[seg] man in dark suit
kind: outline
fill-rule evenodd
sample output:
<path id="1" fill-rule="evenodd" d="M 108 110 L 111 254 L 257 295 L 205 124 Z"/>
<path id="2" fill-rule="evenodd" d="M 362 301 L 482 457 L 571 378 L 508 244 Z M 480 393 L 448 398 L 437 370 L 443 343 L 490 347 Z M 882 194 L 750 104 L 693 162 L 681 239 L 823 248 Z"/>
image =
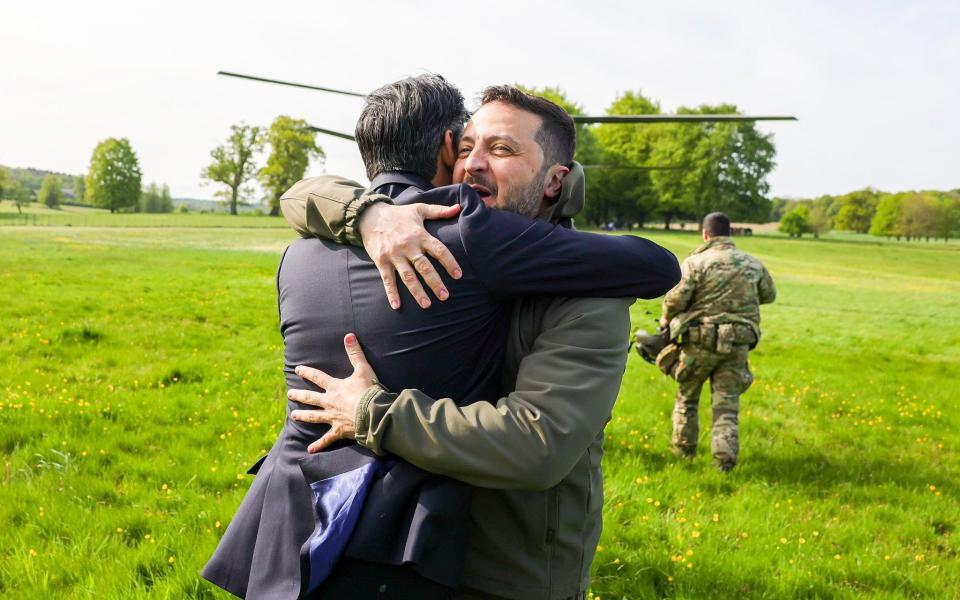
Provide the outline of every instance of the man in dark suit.
<path id="1" fill-rule="evenodd" d="M 465 185 L 431 189 L 450 182 L 464 118 L 462 96 L 440 77 L 428 76 L 398 82 L 369 96 L 356 132 L 374 189 L 402 204 L 415 200 L 460 207 L 459 219 L 430 223 L 429 231 L 446 246 L 462 271 L 458 281 L 443 279 L 451 297 L 425 312 L 413 306 L 413 297 L 402 291 L 403 305 L 395 311 L 383 301 L 379 271 L 363 250 L 314 239 L 296 241 L 286 251 L 278 273 L 278 289 L 288 388 L 307 387 L 294 371 L 296 365 L 313 365 L 336 377 L 349 374 L 350 366 L 340 349 L 344 334 L 355 331 L 364 341 L 367 355 L 387 388 L 419 387 L 435 397 L 453 397 L 466 404 L 502 394 L 500 375 L 513 297 L 541 293 L 593 296 L 657 297 L 671 287 L 679 276 L 675 257 L 660 247 L 640 238 L 599 236 L 580 233 L 509 212 L 490 210 L 477 190 Z M 327 427 L 293 420 L 290 413 L 308 407 L 291 400 L 283 429 L 203 575 L 238 596 L 257 598 L 291 598 L 308 593 L 367 597 L 367 593 L 393 593 L 395 597 L 442 597 L 459 582 L 470 489 L 462 483 L 426 473 L 399 459 L 381 459 L 355 443 L 340 442 L 324 453 L 307 455 L 306 446 L 326 434 Z M 558 200 L 570 159 L 541 167 L 532 181 L 512 180 L 514 197 Z M 306 180 L 284 198 L 302 200 L 308 224 L 311 196 L 322 195 L 329 180 Z M 570 140 L 572 154 L 573 127 L 559 115 L 552 114 Z M 355 226 L 360 209 L 341 219 L 344 232 Z"/>

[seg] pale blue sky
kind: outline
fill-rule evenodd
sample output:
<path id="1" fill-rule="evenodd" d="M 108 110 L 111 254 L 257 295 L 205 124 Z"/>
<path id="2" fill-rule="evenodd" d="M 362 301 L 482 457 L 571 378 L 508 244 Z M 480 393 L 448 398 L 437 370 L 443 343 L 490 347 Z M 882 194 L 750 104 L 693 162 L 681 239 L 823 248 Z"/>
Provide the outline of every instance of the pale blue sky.
<path id="1" fill-rule="evenodd" d="M 762 125 L 775 134 L 779 165 L 770 177 L 773 194 L 799 196 L 839 193 L 869 185 L 889 190 L 960 188 L 960 2 L 660 2 L 549 2 L 495 1 L 464 3 L 412 1 L 294 2 L 33 2 L 0 3 L 0 164 L 83 172 L 96 142 L 110 136 L 129 137 L 140 158 L 146 181 L 168 182 L 175 196 L 212 197 L 212 187 L 201 187 L 199 173 L 209 160 L 208 151 L 225 138 L 230 124 L 241 120 L 264 125 L 283 112 L 321 126 L 351 132 L 361 103 L 356 99 L 216 77 L 217 69 L 231 70 L 364 92 L 406 75 L 436 71 L 456 83 L 471 100 L 484 85 L 505 82 L 561 86 L 590 112 L 601 113 L 620 91 L 639 89 L 671 111 L 680 105 L 733 102 L 746 112 L 796 114 L 800 122 Z M 321 137 L 329 159 L 310 173 L 333 172 L 364 180 L 358 153 L 349 142 Z"/>

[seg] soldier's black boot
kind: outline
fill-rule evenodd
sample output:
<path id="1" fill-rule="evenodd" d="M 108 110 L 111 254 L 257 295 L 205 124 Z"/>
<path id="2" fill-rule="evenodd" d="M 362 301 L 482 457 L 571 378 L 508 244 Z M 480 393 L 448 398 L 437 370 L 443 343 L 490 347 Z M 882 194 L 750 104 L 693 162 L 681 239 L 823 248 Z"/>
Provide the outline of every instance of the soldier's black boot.
<path id="1" fill-rule="evenodd" d="M 714 455 L 714 464 L 719 471 L 724 472 L 730 472 L 736 465 L 737 461 L 736 459 L 724 454 L 725 455 Z"/>

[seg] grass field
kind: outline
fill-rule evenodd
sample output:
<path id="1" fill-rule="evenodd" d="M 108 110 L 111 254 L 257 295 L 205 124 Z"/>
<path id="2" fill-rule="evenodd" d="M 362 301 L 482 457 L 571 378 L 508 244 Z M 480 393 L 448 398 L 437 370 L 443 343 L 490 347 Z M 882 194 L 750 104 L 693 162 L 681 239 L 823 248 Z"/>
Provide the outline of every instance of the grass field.
<path id="1" fill-rule="evenodd" d="M 667 451 L 674 386 L 632 355 L 606 443 L 606 525 L 594 571 L 594 598 L 960 597 L 957 527 L 960 523 L 960 416 L 960 247 L 954 244 L 880 244 L 753 237 L 739 242 L 767 263 L 780 289 L 777 303 L 764 309 L 764 341 L 751 357 L 757 383 L 742 399 L 742 465 L 726 476 L 714 471 L 707 456 L 681 463 Z M 272 444 L 282 416 L 281 340 L 277 328 L 274 274 L 280 251 L 292 237 L 285 229 L 0 227 L 0 447 L 3 453 L 0 523 L 0 598 L 226 598 L 197 576 L 250 483 L 243 470 Z M 651 233 L 654 239 L 682 256 L 697 244 L 692 233 Z M 652 326 L 658 303 L 641 301 L 633 309 L 634 326 Z"/>

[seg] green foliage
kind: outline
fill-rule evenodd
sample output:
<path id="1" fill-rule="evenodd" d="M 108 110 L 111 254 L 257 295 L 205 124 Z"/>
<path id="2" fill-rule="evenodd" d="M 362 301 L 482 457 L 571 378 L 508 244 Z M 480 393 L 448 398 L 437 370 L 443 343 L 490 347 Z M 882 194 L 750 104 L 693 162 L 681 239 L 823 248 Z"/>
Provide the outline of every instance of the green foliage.
<path id="1" fill-rule="evenodd" d="M 258 169 L 254 161 L 254 154 L 262 150 L 264 142 L 260 127 L 239 123 L 231 126 L 231 132 L 225 144 L 215 147 L 210 154 L 214 161 L 204 169 L 201 175 L 205 180 L 223 184 L 228 188 L 219 193 L 228 199 L 231 214 L 237 215 L 237 205 L 253 192 L 247 188 L 243 188 L 244 184 L 255 177 Z"/>
<path id="2" fill-rule="evenodd" d="M 144 213 L 168 213 L 173 212 L 174 208 L 168 185 L 160 187 L 155 183 L 151 183 L 146 190 L 142 193 L 138 210 Z"/>
<path id="3" fill-rule="evenodd" d="M 782 218 L 779 225 L 779 231 L 787 234 L 791 237 L 802 237 L 803 234 L 812 232 L 812 228 L 810 224 L 810 210 L 806 205 L 800 204 Z"/>
<path id="4" fill-rule="evenodd" d="M 9 171 L 4 166 L 0 165 L 0 201 L 5 197 L 4 194 L 5 194 L 9 179 Z"/>
<path id="5" fill-rule="evenodd" d="M 760 134 L 752 123 L 739 124 L 679 125 L 645 125 L 603 124 L 598 126 L 578 125 L 578 147 L 576 159 L 588 168 L 587 200 L 584 216 L 588 222 L 595 224 L 617 221 L 642 224 L 656 216 L 662 217 L 667 227 L 676 218 L 699 219 L 712 210 L 725 210 L 733 219 L 766 221 L 769 214 L 769 204 L 765 197 L 769 187 L 765 179 L 773 167 L 774 148 L 771 136 Z M 660 106 L 637 91 L 629 91 L 616 99 L 606 111 L 612 115 L 641 114 L 659 114 Z M 519 88 L 553 101 L 572 114 L 582 114 L 582 107 L 571 101 L 559 88 Z M 720 113 L 737 111 L 733 104 L 679 110 L 688 113 Z"/>
<path id="6" fill-rule="evenodd" d="M 835 227 L 840 230 L 853 231 L 859 233 L 868 233 L 878 204 L 880 195 L 876 190 L 864 189 L 847 194 L 838 198 L 839 208 L 835 220 Z"/>
<path id="7" fill-rule="evenodd" d="M 592 593 L 603 598 L 952 598 L 960 577 L 957 530 L 960 519 L 960 419 L 953 383 L 960 378 L 960 245 L 853 242 L 797 242 L 757 236 L 736 243 L 762 259 L 777 280 L 780 300 L 763 308 L 764 339 L 750 357 L 756 381 L 741 401 L 741 463 L 731 474 L 718 474 L 710 464 L 705 436 L 699 458 L 679 462 L 667 452 L 675 384 L 632 354 L 605 439 L 604 532 L 593 568 Z M 8 328 L 0 343 L 0 442 L 6 474 L 0 493 L 0 596 L 15 598 L 229 598 L 197 577 L 251 483 L 246 468 L 269 449 L 284 419 L 281 339 L 277 331 L 275 272 L 281 251 L 296 236 L 287 229 L 157 229 L 7 228 L 0 231 L 0 321 Z M 682 257 L 700 242 L 693 234 L 652 233 L 651 238 Z M 634 326 L 650 328 L 659 313 L 659 301 L 640 301 L 630 310 Z M 708 390 L 700 410 L 704 432 L 709 424 Z M 215 215 L 161 215 L 155 218 L 202 220 Z M 236 224 L 248 219 L 218 215 L 219 222 Z M 109 220 L 144 219 L 147 215 L 120 214 Z"/>
<path id="8" fill-rule="evenodd" d="M 308 124 L 303 120 L 281 115 L 275 119 L 266 133 L 266 142 L 270 145 L 271 151 L 266 164 L 259 172 L 260 181 L 267 192 L 271 217 L 279 215 L 280 196 L 303 177 L 311 160 L 315 158 L 324 159 L 326 155 L 316 142 L 316 133 L 310 130 Z"/>
<path id="9" fill-rule="evenodd" d="M 642 225 L 653 217 L 658 209 L 658 195 L 653 186 L 650 175 L 650 157 L 654 146 L 665 130 L 661 125 L 641 126 L 622 124 L 601 124 L 592 129 L 597 143 L 596 167 L 588 172 L 587 200 L 585 215 L 588 221 L 599 224 L 615 219 Z M 658 114 L 661 110 L 657 103 L 643 96 L 641 92 L 628 91 L 616 99 L 607 110 L 609 115 Z"/>
<path id="10" fill-rule="evenodd" d="M 60 176 L 62 181 L 68 181 L 72 176 L 68 174 L 46 170 L 33 168 L 13 168 L 0 165 L 0 169 L 5 169 L 7 174 L 7 186 L 13 186 L 18 183 L 21 190 L 21 201 L 27 203 L 35 201 L 43 182 L 44 178 L 50 175 L 56 175 Z M 12 200 L 14 198 L 8 196 L 8 192 L 4 192 L 0 191 L 0 198 L 7 198 Z"/>
<path id="11" fill-rule="evenodd" d="M 91 205 L 109 209 L 112 213 L 119 209 L 136 206 L 140 197 L 142 175 L 138 159 L 127 138 L 108 138 L 97 145 L 93 152 L 85 182 L 85 198 Z"/>
<path id="12" fill-rule="evenodd" d="M 791 233 L 783 228 L 783 219 L 790 213 L 800 207 L 804 207 L 805 211 L 803 215 L 804 222 L 801 233 L 811 233 L 817 238 L 833 228 L 833 221 L 836 211 L 836 198 L 826 195 L 813 200 L 805 199 L 797 199 L 775 198 L 771 201 L 770 221 L 777 221 L 781 223 L 779 230 L 782 232 Z M 787 229 L 794 231 L 797 227 L 795 223 L 788 223 Z M 792 221 L 798 218 L 792 216 Z"/>
<path id="13" fill-rule="evenodd" d="M 80 203 L 84 202 L 85 198 L 85 175 L 77 175 L 70 178 L 72 183 L 73 198 L 75 202 Z"/>
<path id="14" fill-rule="evenodd" d="M 834 199 L 830 196 L 822 196 L 812 202 L 808 221 L 811 232 L 817 237 L 829 231 L 833 228 L 833 223 L 834 215 L 831 214 L 834 206 Z"/>
<path id="15" fill-rule="evenodd" d="M 28 187 L 20 181 L 15 180 L 10 184 L 8 185 L 6 194 L 8 198 L 14 202 L 19 212 L 22 212 L 22 207 L 34 201 L 34 199 Z"/>
<path id="16" fill-rule="evenodd" d="M 884 196 L 880 199 L 874 216 L 871 222 L 869 231 L 870 235 L 890 237 L 895 236 L 899 239 L 902 234 L 899 229 L 900 214 L 902 207 L 902 195 L 898 194 L 889 194 Z"/>
<path id="17" fill-rule="evenodd" d="M 938 223 L 940 219 L 940 207 L 934 199 L 923 193 L 909 193 L 903 197 L 897 225 L 897 230 L 909 240 L 915 238 L 924 238 L 928 239 L 936 235 Z"/>
<path id="18" fill-rule="evenodd" d="M 939 213 L 940 217 L 936 227 L 936 237 L 946 240 L 955 237 L 960 237 L 960 192 L 937 193 L 940 208 Z"/>
<path id="19" fill-rule="evenodd" d="M 788 198 L 773 197 L 770 202 L 770 220 L 776 222 L 780 221 L 784 215 L 788 213 L 795 206 L 798 201 Z"/>
<path id="20" fill-rule="evenodd" d="M 775 150 L 771 135 L 761 134 L 753 123 L 709 123 L 701 125 L 679 124 L 670 125 L 668 131 L 656 145 L 651 157 L 658 166 L 683 167 L 654 170 L 651 176 L 655 188 L 659 194 L 664 216 L 685 216 L 700 221 L 710 211 L 724 211 L 734 220 L 765 220 L 770 213 L 770 204 L 765 198 L 770 186 L 765 179 L 774 167 Z M 725 104 L 716 106 L 703 105 L 696 109 L 681 108 L 677 112 L 689 114 L 737 113 L 736 106 Z"/>
<path id="21" fill-rule="evenodd" d="M 59 176 L 51 174 L 45 177 L 38 194 L 38 202 L 42 203 L 50 208 L 55 208 L 59 207 L 63 196 L 62 187 L 62 182 Z"/>

